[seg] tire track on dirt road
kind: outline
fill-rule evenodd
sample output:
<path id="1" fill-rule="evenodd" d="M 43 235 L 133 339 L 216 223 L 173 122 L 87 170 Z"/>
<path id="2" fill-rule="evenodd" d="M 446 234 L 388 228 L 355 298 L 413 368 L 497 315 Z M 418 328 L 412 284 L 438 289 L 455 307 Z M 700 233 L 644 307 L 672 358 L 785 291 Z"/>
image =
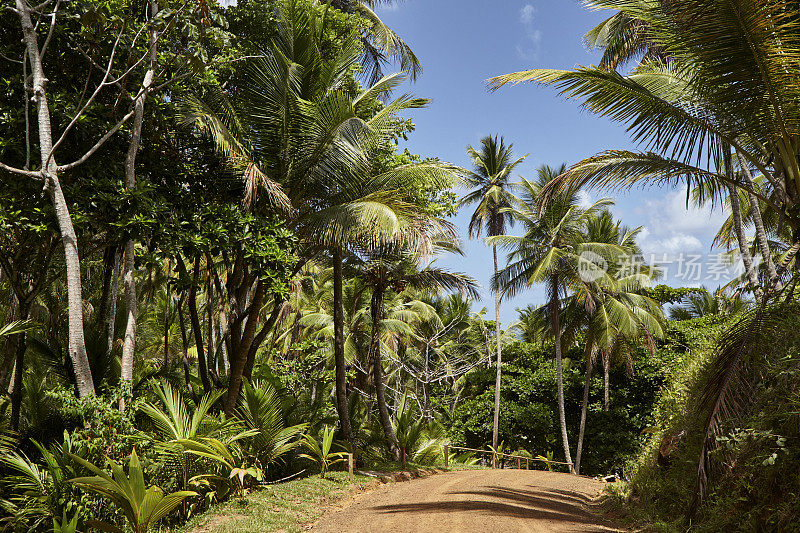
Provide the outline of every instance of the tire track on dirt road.
<path id="1" fill-rule="evenodd" d="M 532 533 L 559 532 L 594 533 L 622 531 L 590 509 L 605 485 L 591 479 L 559 473 L 521 470 L 474 470 L 472 471 L 450 472 L 412 481 L 388 485 L 355 500 L 346 508 L 324 515 L 313 527 L 313 531 L 324 533 L 355 532 L 403 533 L 410 532 L 528 532 Z"/>

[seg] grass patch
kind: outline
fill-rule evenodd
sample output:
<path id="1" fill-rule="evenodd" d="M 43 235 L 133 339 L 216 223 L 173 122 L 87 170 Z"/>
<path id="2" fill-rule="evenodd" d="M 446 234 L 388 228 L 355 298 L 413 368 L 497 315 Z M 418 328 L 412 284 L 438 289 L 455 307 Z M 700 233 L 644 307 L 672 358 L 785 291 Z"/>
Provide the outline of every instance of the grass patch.
<path id="1" fill-rule="evenodd" d="M 187 533 L 258 533 L 275 531 L 300 532 L 303 526 L 319 518 L 327 507 L 374 482 L 374 478 L 358 475 L 350 483 L 347 472 L 329 472 L 324 480 L 317 475 L 264 487 L 249 493 L 244 500 L 234 500 L 212 507 L 209 511 L 190 520 L 180 531 Z"/>
<path id="2" fill-rule="evenodd" d="M 234 500 L 214 506 L 206 512 L 193 518 L 178 531 L 182 533 L 265 533 L 274 531 L 301 532 L 306 525 L 315 521 L 332 505 L 379 482 L 375 477 L 356 474 L 352 482 L 348 478 L 347 472 L 332 471 L 323 479 L 316 475 L 260 488 L 251 492 L 243 500 Z M 371 466 L 369 470 L 383 472 L 430 470 L 435 467 L 417 465 L 410 463 L 404 468 L 398 463 L 387 462 Z M 483 467 L 452 464 L 450 470 L 480 469 Z"/>

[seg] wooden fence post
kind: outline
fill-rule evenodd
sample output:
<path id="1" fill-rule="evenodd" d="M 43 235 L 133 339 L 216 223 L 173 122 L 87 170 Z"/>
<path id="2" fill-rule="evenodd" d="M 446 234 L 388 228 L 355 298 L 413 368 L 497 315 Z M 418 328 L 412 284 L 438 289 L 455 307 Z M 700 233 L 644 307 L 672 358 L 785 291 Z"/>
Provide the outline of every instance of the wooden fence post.
<path id="1" fill-rule="evenodd" d="M 517 469 L 521 469 L 521 460 L 518 456 L 517 461 Z"/>
<path id="2" fill-rule="evenodd" d="M 449 468 L 449 451 L 450 447 L 446 444 L 444 447 L 444 468 L 447 469 Z"/>
<path id="3" fill-rule="evenodd" d="M 493 451 L 492 454 L 492 467 L 493 469 L 497 469 L 497 453 Z"/>
<path id="4" fill-rule="evenodd" d="M 529 459 L 526 458 L 526 470 L 529 470 L 530 468 L 529 463 Z"/>
<path id="5" fill-rule="evenodd" d="M 348 453 L 348 467 L 349 481 L 353 483 L 354 475 L 354 457 L 352 453 Z"/>

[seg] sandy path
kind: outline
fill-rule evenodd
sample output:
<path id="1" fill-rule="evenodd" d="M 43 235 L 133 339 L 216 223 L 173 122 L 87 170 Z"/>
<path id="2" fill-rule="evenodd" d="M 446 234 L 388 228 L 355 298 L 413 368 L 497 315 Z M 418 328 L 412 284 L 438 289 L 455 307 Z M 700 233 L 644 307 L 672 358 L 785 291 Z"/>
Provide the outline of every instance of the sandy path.
<path id="1" fill-rule="evenodd" d="M 313 527 L 314 532 L 377 532 L 381 533 L 418 532 L 601 532 L 620 531 L 589 511 L 589 505 L 602 491 L 603 485 L 593 480 L 559 473 L 518 470 L 477 470 L 446 473 L 412 481 L 385 485 L 375 491 L 358 496 L 341 510 L 324 515 Z"/>

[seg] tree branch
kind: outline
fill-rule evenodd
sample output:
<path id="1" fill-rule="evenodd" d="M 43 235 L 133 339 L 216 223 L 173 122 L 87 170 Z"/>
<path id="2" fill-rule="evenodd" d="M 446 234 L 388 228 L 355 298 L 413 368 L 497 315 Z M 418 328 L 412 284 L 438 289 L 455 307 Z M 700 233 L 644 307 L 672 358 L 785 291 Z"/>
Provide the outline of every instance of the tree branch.
<path id="1" fill-rule="evenodd" d="M 57 14 L 60 6 L 61 0 L 58 0 L 51 15 L 51 20 L 50 27 L 48 31 L 48 34 L 40 52 L 40 57 L 43 58 L 53 35 L 56 21 Z"/>

